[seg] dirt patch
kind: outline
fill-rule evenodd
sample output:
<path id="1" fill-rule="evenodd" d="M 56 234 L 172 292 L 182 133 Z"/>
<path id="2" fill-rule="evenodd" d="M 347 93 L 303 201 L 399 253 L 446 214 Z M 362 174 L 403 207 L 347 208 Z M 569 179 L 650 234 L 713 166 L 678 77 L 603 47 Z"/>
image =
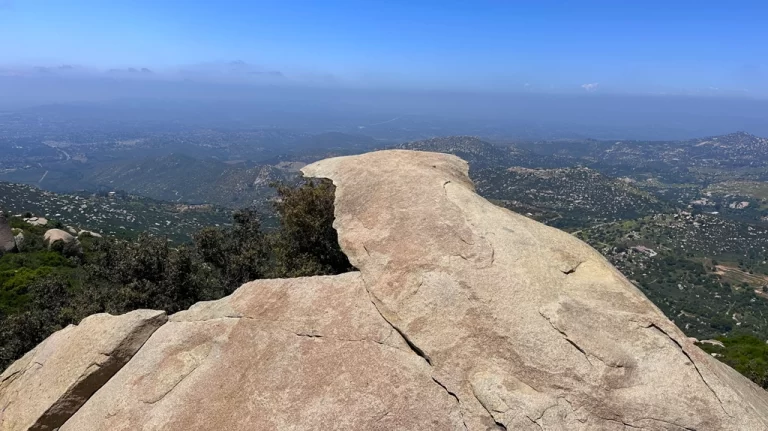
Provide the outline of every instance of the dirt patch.
<path id="1" fill-rule="evenodd" d="M 728 278 L 734 281 L 748 283 L 752 285 L 760 285 L 758 286 L 768 285 L 768 276 L 760 274 L 751 274 L 738 268 L 724 265 L 716 265 L 714 273 L 724 278 Z"/>

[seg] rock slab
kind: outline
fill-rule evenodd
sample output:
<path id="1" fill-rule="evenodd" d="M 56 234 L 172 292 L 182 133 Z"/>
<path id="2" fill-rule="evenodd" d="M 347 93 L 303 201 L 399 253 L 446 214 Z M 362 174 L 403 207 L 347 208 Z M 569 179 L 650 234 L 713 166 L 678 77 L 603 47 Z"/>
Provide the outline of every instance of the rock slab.
<path id="1" fill-rule="evenodd" d="M 53 334 L 0 375 L 0 430 L 53 430 L 58 428 L 75 412 L 134 355 L 154 331 L 168 319 L 163 311 L 139 310 L 119 316 L 100 314 L 89 316 L 76 326 L 72 325 Z"/>
<path id="2" fill-rule="evenodd" d="M 264 280 L 246 284 L 231 296 L 216 302 L 198 304 L 187 311 L 174 315 L 121 371 L 62 427 L 62 431 L 101 430 L 273 430 L 280 429 L 313 430 L 343 429 L 356 430 L 464 430 L 460 410 L 454 397 L 432 379 L 429 364 L 412 352 L 400 335 L 379 315 L 368 296 L 358 272 L 332 277 L 317 277 L 287 280 Z"/>

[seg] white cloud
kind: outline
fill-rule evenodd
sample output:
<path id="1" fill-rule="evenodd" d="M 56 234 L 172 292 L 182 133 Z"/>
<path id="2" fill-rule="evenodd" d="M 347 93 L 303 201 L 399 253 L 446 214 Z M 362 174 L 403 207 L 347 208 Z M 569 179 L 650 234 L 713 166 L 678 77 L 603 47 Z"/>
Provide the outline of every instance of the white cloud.
<path id="1" fill-rule="evenodd" d="M 594 91 L 598 88 L 599 84 L 600 83 L 594 82 L 596 83 L 589 83 L 581 85 L 582 88 L 589 92 L 593 92 Z"/>

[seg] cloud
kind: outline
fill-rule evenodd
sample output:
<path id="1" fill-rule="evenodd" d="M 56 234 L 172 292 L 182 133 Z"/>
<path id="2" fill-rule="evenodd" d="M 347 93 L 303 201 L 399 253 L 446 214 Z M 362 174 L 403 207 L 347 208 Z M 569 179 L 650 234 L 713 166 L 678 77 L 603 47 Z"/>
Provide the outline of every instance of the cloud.
<path id="1" fill-rule="evenodd" d="M 240 60 L 225 62 L 211 62 L 188 65 L 181 66 L 174 74 L 179 77 L 189 79 L 218 81 L 239 82 L 278 82 L 287 77 L 284 73 L 278 70 L 269 69 Z"/>
<path id="2" fill-rule="evenodd" d="M 596 90 L 598 88 L 599 84 L 600 83 L 594 82 L 596 83 L 589 83 L 581 85 L 581 89 L 582 88 L 588 92 L 592 92 Z"/>

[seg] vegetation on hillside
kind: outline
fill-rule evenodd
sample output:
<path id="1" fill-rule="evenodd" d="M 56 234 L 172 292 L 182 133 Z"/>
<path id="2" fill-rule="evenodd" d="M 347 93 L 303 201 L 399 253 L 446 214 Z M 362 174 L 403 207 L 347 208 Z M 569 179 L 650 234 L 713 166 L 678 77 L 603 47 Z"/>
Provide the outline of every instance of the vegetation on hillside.
<path id="1" fill-rule="evenodd" d="M 755 336 L 764 339 L 768 336 L 768 295 L 762 291 L 768 283 L 766 260 L 768 256 L 768 229 L 746 225 L 708 215 L 681 212 L 674 214 L 660 214 L 639 219 L 601 225 L 579 231 L 575 234 L 600 251 L 626 276 L 631 280 L 672 320 L 688 335 L 701 339 L 747 335 Z"/>
<path id="2" fill-rule="evenodd" d="M 768 344 L 762 340 L 753 336 L 745 335 L 731 337 L 719 337 L 718 340 L 722 343 L 724 347 L 709 343 L 700 343 L 699 347 L 708 352 L 723 362 L 727 364 L 762 387 L 768 390 Z"/>
<path id="3" fill-rule="evenodd" d="M 118 314 L 141 308 L 160 309 L 173 313 L 187 308 L 198 301 L 218 299 L 231 293 L 242 284 L 253 279 L 335 274 L 352 270 L 351 265 L 339 248 L 336 231 L 332 228 L 334 188 L 328 181 L 307 181 L 298 186 L 278 186 L 275 208 L 279 219 L 279 228 L 265 233 L 256 212 L 248 210 L 236 212 L 232 226 L 204 228 L 197 233 L 193 243 L 174 246 L 164 237 L 142 234 L 135 241 L 107 238 L 83 237 L 77 246 L 55 245 L 49 251 L 41 238 L 46 229 L 30 225 L 17 218 L 11 218 L 11 225 L 23 231 L 25 238 L 24 252 L 0 256 L 0 368 L 6 367 L 52 333 L 91 314 L 102 312 Z"/>
<path id="4" fill-rule="evenodd" d="M 146 232 L 158 235 L 163 235 L 177 242 L 189 241 L 191 234 L 206 226 L 213 225 L 222 225 L 231 221 L 231 210 L 209 204 L 197 205 L 159 201 L 122 192 L 80 192 L 65 194 L 52 192 L 28 185 L 0 182 L 0 208 L 13 214 L 28 214 L 60 221 L 63 225 L 86 229 L 105 235 L 128 238 L 135 237 L 137 232 Z"/>
<path id="5" fill-rule="evenodd" d="M 494 168 L 483 169 L 473 172 L 473 178 L 479 193 L 507 208 L 559 228 L 571 230 L 623 219 L 633 219 L 665 210 L 669 207 L 650 194 L 624 181 L 604 176 L 595 170 L 583 167 L 551 169 L 531 169 L 519 167 L 502 169 Z"/>

